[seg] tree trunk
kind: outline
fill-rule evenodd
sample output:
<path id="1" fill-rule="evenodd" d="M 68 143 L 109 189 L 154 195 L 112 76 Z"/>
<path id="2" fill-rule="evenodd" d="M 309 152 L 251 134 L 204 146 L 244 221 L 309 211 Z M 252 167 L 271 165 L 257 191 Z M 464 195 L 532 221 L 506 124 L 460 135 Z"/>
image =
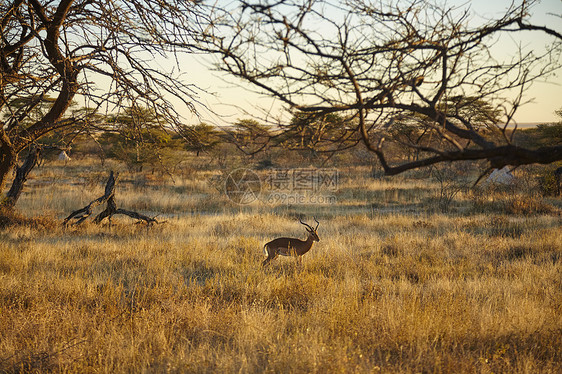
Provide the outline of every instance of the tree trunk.
<path id="1" fill-rule="evenodd" d="M 15 164 L 16 156 L 16 152 L 4 130 L 0 127 L 0 197 L 3 192 L 7 179 L 11 172 Z M 5 200 L 1 198 L 0 203 L 0 207 L 4 207 Z"/>
<path id="2" fill-rule="evenodd" d="M 40 147 L 32 146 L 22 166 L 16 168 L 16 175 L 13 182 L 11 187 L 6 196 L 6 198 L 3 202 L 2 205 L 8 209 L 12 210 L 20 196 L 23 189 L 25 183 L 30 172 L 37 163 L 38 158 L 40 151 Z"/>

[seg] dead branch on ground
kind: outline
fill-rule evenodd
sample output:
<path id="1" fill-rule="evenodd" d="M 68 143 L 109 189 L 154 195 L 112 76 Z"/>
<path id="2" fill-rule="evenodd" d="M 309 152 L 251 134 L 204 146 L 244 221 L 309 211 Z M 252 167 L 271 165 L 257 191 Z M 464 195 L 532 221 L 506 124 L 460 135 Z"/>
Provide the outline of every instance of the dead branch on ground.
<path id="1" fill-rule="evenodd" d="M 112 216 L 118 214 L 122 214 L 138 220 L 138 222 L 145 222 L 148 226 L 159 222 L 155 219 L 136 212 L 118 208 L 115 201 L 115 185 L 119 176 L 112 171 L 111 172 L 105 187 L 105 194 L 94 200 L 84 207 L 73 212 L 63 221 L 63 225 L 67 225 L 69 221 L 73 219 L 76 220 L 72 225 L 76 225 L 80 224 L 92 214 L 94 208 L 105 203 L 107 204 L 106 208 L 94 218 L 93 222 L 97 224 L 101 223 L 106 218 L 111 221 Z"/>

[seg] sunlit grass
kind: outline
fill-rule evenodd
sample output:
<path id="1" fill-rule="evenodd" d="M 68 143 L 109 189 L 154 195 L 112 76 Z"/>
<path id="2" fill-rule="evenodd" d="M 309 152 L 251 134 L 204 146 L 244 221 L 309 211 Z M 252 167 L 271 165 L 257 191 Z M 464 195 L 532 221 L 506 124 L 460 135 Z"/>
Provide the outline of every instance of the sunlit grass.
<path id="1" fill-rule="evenodd" d="M 558 373 L 562 368 L 562 231 L 558 213 L 519 215 L 466 210 L 461 214 L 441 214 L 432 210 L 392 212 L 359 207 L 369 191 L 407 189 L 406 182 L 371 181 L 359 175 L 357 191 L 333 207 L 303 207 L 309 220 L 313 214 L 321 221 L 318 231 L 321 240 L 304 257 L 301 268 L 293 258 L 279 258 L 267 269 L 261 269 L 263 243 L 277 236 L 306 236 L 295 215 L 301 207 L 287 207 L 279 211 L 263 203 L 244 209 L 230 204 L 202 178 L 151 181 L 152 186 L 134 186 L 129 176 L 117 189 L 117 202 L 128 209 L 143 209 L 141 201 L 149 202 L 145 209 L 156 212 L 170 208 L 166 223 L 148 228 L 133 224 L 129 218 L 116 219 L 112 225 L 61 227 L 60 218 L 103 193 L 103 177 L 90 188 L 55 184 L 42 187 L 48 194 L 28 190 L 19 207 L 28 216 L 38 211 L 56 216 L 59 220 L 45 228 L 22 225 L 0 229 L 0 372 L 58 371 L 63 372 L 332 372 L 499 372 Z M 435 186 L 415 180 L 406 194 L 422 202 Z M 172 191 L 179 186 L 186 189 L 179 197 Z M 207 194 L 201 201 L 188 195 Z M 344 187 L 353 190 L 353 183 L 347 180 Z M 469 205 L 468 196 L 462 196 L 461 203 Z M 358 205 L 354 212 L 344 205 Z"/>

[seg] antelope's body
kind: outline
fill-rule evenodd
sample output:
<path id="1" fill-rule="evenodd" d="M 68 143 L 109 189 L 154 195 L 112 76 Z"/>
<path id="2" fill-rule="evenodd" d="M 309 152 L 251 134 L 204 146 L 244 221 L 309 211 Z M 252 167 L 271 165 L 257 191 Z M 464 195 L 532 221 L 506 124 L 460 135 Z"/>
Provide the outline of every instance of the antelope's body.
<path id="1" fill-rule="evenodd" d="M 302 239 L 284 237 L 275 239 L 269 242 L 264 245 L 264 251 L 268 257 L 263 261 L 262 266 L 265 266 L 279 255 L 296 257 L 300 263 L 301 256 L 308 252 L 312 247 L 313 243 L 320 240 L 317 234 L 317 230 L 319 223 L 315 220 L 318 223 L 315 229 L 300 220 L 301 224 L 305 225 L 308 233 L 308 236 L 306 240 L 300 240 Z"/>

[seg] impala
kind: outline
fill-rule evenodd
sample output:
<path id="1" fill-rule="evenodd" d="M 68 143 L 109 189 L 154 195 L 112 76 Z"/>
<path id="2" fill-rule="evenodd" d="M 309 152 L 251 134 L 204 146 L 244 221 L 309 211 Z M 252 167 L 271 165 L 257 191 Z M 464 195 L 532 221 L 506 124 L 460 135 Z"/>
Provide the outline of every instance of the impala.
<path id="1" fill-rule="evenodd" d="M 279 255 L 286 256 L 295 256 L 300 264 L 301 260 L 301 256 L 308 252 L 311 248 L 314 242 L 320 240 L 317 233 L 317 229 L 320 223 L 314 218 L 314 219 L 317 224 L 315 228 L 313 228 L 299 219 L 299 222 L 305 226 L 309 236 L 304 241 L 296 238 L 288 238 L 284 237 L 275 239 L 269 242 L 264 245 L 264 252 L 268 257 L 263 261 L 262 266 L 265 266 Z"/>

